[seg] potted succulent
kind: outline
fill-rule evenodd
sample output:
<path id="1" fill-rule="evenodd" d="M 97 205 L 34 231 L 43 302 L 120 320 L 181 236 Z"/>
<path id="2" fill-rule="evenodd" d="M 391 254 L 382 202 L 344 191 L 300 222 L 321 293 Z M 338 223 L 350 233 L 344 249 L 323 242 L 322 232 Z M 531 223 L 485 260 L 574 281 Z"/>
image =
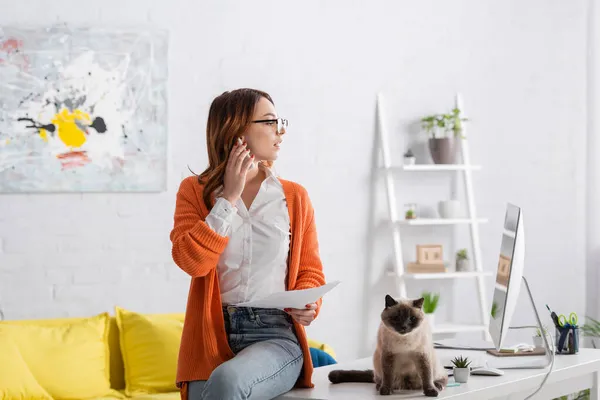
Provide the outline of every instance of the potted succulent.
<path id="1" fill-rule="evenodd" d="M 414 165 L 416 161 L 416 158 L 414 154 L 411 149 L 409 149 L 405 152 L 404 157 L 404 165 Z"/>
<path id="2" fill-rule="evenodd" d="M 410 220 L 408 219 L 413 219 L 417 218 L 416 211 L 417 211 L 417 207 L 416 204 L 412 203 L 408 204 L 405 204 L 404 211 L 405 209 L 405 219 Z"/>
<path id="3" fill-rule="evenodd" d="M 428 292 L 423 292 L 421 297 L 423 297 L 424 301 L 422 308 L 429 323 L 432 328 L 435 321 L 434 317 L 434 313 L 438 306 L 440 296 L 439 294 L 435 294 Z"/>
<path id="4" fill-rule="evenodd" d="M 460 249 L 456 254 L 456 271 L 459 272 L 466 272 L 471 270 L 471 265 L 470 265 L 468 256 L 467 249 Z"/>
<path id="5" fill-rule="evenodd" d="M 456 357 L 451 361 L 454 366 L 453 368 L 454 376 L 455 381 L 461 383 L 466 383 L 470 375 L 470 367 L 471 361 L 466 357 L 458 356 L 460 357 Z"/>
<path id="6" fill-rule="evenodd" d="M 421 118 L 421 125 L 425 132 L 430 136 L 429 141 L 429 148 L 434 163 L 439 164 L 450 164 L 454 163 L 458 146 L 456 138 L 464 138 L 463 133 L 463 128 L 462 123 L 468 120 L 461 116 L 461 112 L 458 108 L 454 108 L 450 113 L 429 115 Z"/>

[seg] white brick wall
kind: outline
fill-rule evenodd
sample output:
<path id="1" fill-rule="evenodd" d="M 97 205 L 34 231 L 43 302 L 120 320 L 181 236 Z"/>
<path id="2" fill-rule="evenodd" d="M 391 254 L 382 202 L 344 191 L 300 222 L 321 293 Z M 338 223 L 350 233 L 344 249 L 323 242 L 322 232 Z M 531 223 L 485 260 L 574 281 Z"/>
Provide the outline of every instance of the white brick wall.
<path id="1" fill-rule="evenodd" d="M 301 182 L 308 189 L 316 209 L 322 256 L 329 280 L 341 279 L 344 283 L 326 297 L 321 317 L 308 331 L 312 337 L 333 344 L 342 360 L 368 353 L 385 293 L 395 290 L 381 272 L 391 258 L 391 242 L 382 229 L 370 229 L 370 219 L 385 216 L 385 200 L 380 179 L 372 199 L 373 129 L 376 91 L 383 90 L 388 100 L 387 114 L 394 155 L 400 157 L 409 141 L 424 144 L 424 137 L 407 131 L 421 115 L 450 107 L 454 90 L 462 90 L 471 119 L 472 158 L 485 168 L 474 176 L 479 213 L 491 220 L 481 231 L 486 269 L 494 270 L 505 201 L 515 201 L 525 208 L 527 227 L 527 273 L 538 302 L 584 315 L 584 193 L 586 2 L 517 1 L 388 1 L 350 2 L 337 0 L 308 2 L 228 1 L 223 2 L 115 0 L 85 3 L 67 0 L 50 1 L 0 1 L 0 25 L 58 22 L 136 26 L 151 23 L 171 30 L 169 103 L 169 191 L 159 194 L 86 194 L 0 195 L 0 305 L 9 319 L 88 315 L 111 310 L 114 305 L 147 312 L 184 311 L 189 280 L 171 261 L 169 240 L 176 189 L 188 166 L 199 173 L 206 164 L 204 127 L 209 101 L 223 90 L 242 86 L 257 87 L 272 93 L 279 111 L 292 121 L 277 168 L 283 177 Z M 445 178 L 398 176 L 399 194 L 403 199 L 433 206 L 446 195 Z M 475 318 L 475 308 L 467 295 L 475 286 L 455 285 L 455 302 L 444 296 L 440 319 L 454 315 Z M 407 231 L 406 250 L 411 251 L 417 241 L 442 240 L 445 231 Z M 532 322 L 527 304 L 517 313 L 516 322 Z M 465 242 L 464 232 L 459 231 L 458 246 Z"/>

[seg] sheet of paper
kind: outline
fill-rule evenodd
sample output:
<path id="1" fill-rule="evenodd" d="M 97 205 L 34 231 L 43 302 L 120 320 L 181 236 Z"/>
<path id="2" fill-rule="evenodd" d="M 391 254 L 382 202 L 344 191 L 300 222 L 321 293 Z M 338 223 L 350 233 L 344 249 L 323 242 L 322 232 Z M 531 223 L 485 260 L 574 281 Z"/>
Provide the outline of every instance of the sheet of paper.
<path id="1" fill-rule="evenodd" d="M 304 309 L 307 304 L 315 302 L 325 294 L 337 286 L 341 281 L 333 281 L 322 286 L 308 289 L 287 291 L 274 293 L 264 298 L 243 303 L 236 304 L 236 306 L 243 307 L 268 308 L 276 308 L 280 309 L 289 308 L 293 308 Z"/>

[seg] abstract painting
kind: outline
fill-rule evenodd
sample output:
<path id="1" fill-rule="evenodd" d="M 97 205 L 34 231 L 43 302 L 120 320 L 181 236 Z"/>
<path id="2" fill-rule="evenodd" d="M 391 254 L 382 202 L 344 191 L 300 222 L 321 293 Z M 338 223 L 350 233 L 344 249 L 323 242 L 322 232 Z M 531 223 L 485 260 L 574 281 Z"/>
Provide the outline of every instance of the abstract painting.
<path id="1" fill-rule="evenodd" d="M 167 148 L 167 77 L 168 35 L 165 31 L 148 29 L 126 30 L 60 26 L 38 28 L 0 27 L 0 192 L 153 192 L 166 190 Z"/>

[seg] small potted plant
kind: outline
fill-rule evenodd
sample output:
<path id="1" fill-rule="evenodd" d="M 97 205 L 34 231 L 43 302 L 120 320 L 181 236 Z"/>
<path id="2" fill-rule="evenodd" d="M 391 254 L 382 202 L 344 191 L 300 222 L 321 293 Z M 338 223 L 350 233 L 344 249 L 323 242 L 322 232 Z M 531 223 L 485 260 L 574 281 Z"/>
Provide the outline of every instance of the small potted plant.
<path id="1" fill-rule="evenodd" d="M 470 375 L 470 367 L 471 361 L 466 357 L 458 356 L 460 357 L 456 357 L 451 361 L 454 366 L 453 368 L 454 376 L 455 381 L 461 383 L 466 383 Z"/>
<path id="2" fill-rule="evenodd" d="M 434 313 L 438 306 L 440 296 L 439 294 L 435 294 L 428 292 L 424 292 L 421 297 L 423 297 L 424 301 L 422 308 L 429 323 L 432 328 L 435 321 L 434 317 Z"/>
<path id="3" fill-rule="evenodd" d="M 405 219 L 410 220 L 410 219 L 414 219 L 417 217 L 416 212 L 417 207 L 416 204 L 412 203 L 405 205 Z"/>
<path id="4" fill-rule="evenodd" d="M 544 347 L 544 343 L 543 339 L 542 334 L 539 328 L 536 328 L 536 333 L 533 337 L 533 343 L 535 347 Z M 543 325 L 543 330 L 546 335 L 548 335 L 548 333 L 546 325 Z"/>
<path id="5" fill-rule="evenodd" d="M 416 161 L 416 156 L 415 158 L 414 154 L 411 149 L 409 149 L 405 152 L 404 157 L 404 165 L 414 165 Z"/>
<path id="6" fill-rule="evenodd" d="M 460 249 L 456 254 L 456 271 L 459 272 L 466 272 L 471 270 L 471 265 L 470 265 L 468 256 L 467 249 Z"/>
<path id="7" fill-rule="evenodd" d="M 430 153 L 435 164 L 451 164 L 455 162 L 455 158 L 458 146 L 455 138 L 464 138 L 463 133 L 463 128 L 462 123 L 468 120 L 461 116 L 461 112 L 458 108 L 454 108 L 450 113 L 429 115 L 421 118 L 421 125 L 424 131 L 430 136 L 429 143 Z"/>

